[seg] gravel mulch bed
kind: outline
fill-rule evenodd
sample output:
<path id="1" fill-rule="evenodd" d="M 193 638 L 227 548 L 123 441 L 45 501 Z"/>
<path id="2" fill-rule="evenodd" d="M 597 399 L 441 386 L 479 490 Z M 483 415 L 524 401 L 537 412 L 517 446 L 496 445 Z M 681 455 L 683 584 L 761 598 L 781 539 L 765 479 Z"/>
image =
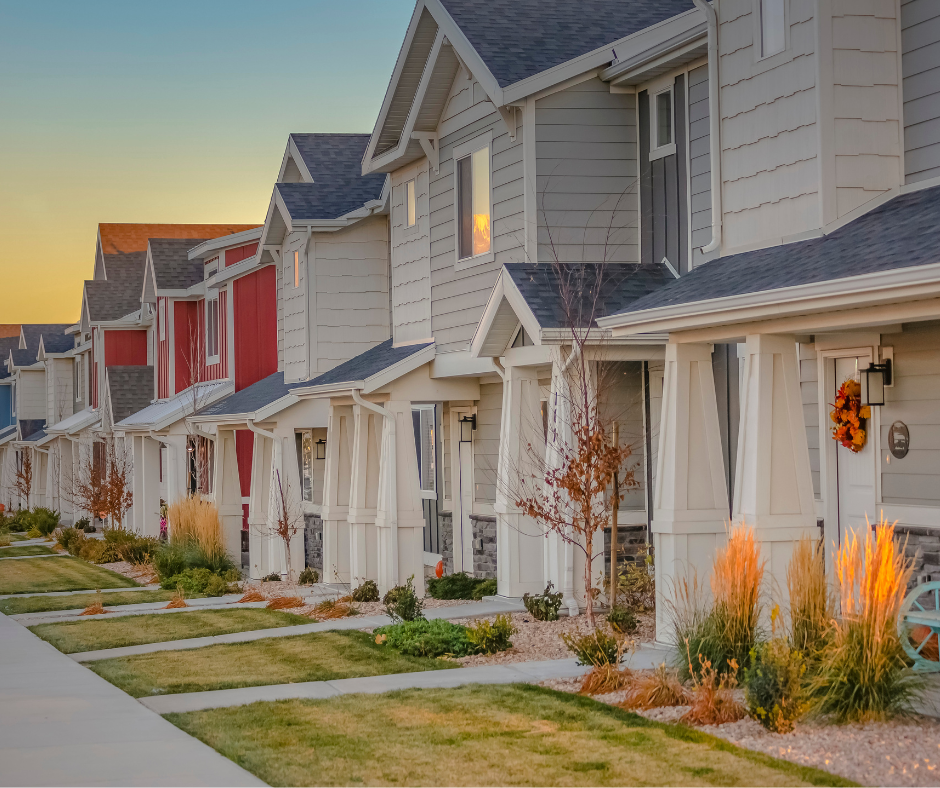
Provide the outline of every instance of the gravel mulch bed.
<path id="1" fill-rule="evenodd" d="M 829 725 L 816 721 L 797 724 L 794 731 L 788 734 L 777 734 L 766 731 L 758 722 L 750 718 L 718 726 L 695 726 L 700 730 L 725 739 L 738 746 L 834 773 L 863 785 L 878 786 L 940 786 L 940 720 L 923 716 L 915 717 L 884 723 Z M 688 705 L 635 711 L 643 717 L 665 723 L 676 723 L 689 709 Z M 581 679 L 562 679 L 542 682 L 541 686 L 577 694 L 581 684 Z M 596 700 L 614 705 L 624 701 L 625 691 L 594 696 Z"/>
<path id="2" fill-rule="evenodd" d="M 509 614 L 517 631 L 512 637 L 513 648 L 493 655 L 473 655 L 456 660 L 467 665 L 506 664 L 522 662 L 572 658 L 572 655 L 561 639 L 561 633 L 587 634 L 590 630 L 585 616 L 562 617 L 555 621 L 538 621 L 527 613 L 522 612 Z M 654 613 L 639 616 L 639 629 L 628 637 L 639 643 L 653 640 L 655 629 Z M 597 617 L 598 626 L 606 626 L 606 616 L 600 613 Z M 470 619 L 457 619 L 454 623 L 466 624 L 473 623 Z"/>
<path id="3" fill-rule="evenodd" d="M 159 582 L 157 575 L 151 566 L 147 565 L 137 565 L 122 561 L 101 564 L 102 567 L 137 581 L 145 585 Z"/>

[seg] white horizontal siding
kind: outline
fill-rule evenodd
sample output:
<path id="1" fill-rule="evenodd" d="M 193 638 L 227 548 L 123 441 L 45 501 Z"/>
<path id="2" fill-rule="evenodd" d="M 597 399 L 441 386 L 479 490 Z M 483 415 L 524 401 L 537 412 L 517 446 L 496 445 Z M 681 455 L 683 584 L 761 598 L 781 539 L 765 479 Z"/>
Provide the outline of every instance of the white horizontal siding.
<path id="1" fill-rule="evenodd" d="M 688 72 L 688 99 L 690 191 L 692 266 L 703 262 L 701 247 L 709 243 L 712 236 L 710 140 L 709 89 L 707 64 Z"/>
<path id="2" fill-rule="evenodd" d="M 903 93 L 904 105 L 905 181 L 909 183 L 940 176 L 940 3 L 935 0 L 901 0 Z"/>
<path id="3" fill-rule="evenodd" d="M 307 286 L 306 253 L 303 235 L 299 233 L 292 233 L 286 240 L 282 256 L 281 277 L 281 302 L 283 311 L 282 322 L 283 352 L 285 381 L 298 381 L 306 378 L 309 370 L 308 363 L 309 342 L 306 327 L 306 292 Z M 295 287 L 293 253 L 296 249 L 300 255 L 299 286 Z"/>
<path id="4" fill-rule="evenodd" d="M 393 335 L 395 342 L 407 342 L 431 337 L 431 283 L 429 198 L 429 168 L 427 159 L 422 159 L 418 164 L 409 166 L 393 173 L 391 199 L 392 243 L 392 289 Z M 416 223 L 412 228 L 406 227 L 405 183 L 415 179 Z"/>
<path id="5" fill-rule="evenodd" d="M 502 397 L 502 383 L 480 385 L 480 398 L 477 410 L 477 426 L 473 438 L 474 476 L 474 503 L 494 504 L 496 497 L 496 474 L 498 463 Z"/>

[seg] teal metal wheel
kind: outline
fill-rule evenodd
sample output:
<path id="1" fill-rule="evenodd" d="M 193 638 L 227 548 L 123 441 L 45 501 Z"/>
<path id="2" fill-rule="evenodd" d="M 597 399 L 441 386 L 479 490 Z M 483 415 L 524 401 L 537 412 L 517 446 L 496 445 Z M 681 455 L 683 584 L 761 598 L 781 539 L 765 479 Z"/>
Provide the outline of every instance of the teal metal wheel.
<path id="1" fill-rule="evenodd" d="M 906 596 L 901 605 L 898 621 L 898 632 L 904 650 L 914 663 L 914 669 L 920 672 L 940 672 L 940 582 L 932 581 L 917 586 Z"/>

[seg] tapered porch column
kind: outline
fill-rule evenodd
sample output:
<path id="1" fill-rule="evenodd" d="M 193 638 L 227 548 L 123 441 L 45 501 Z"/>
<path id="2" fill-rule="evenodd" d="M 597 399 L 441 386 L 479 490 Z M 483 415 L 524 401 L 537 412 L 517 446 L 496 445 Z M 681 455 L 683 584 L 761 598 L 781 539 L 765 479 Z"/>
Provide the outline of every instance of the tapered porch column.
<path id="1" fill-rule="evenodd" d="M 321 511 L 323 526 L 323 582 L 350 582 L 350 548 L 348 516 L 350 499 L 352 443 L 354 430 L 352 406 L 330 405 L 324 481 L 323 505 Z"/>
<path id="2" fill-rule="evenodd" d="M 353 433 L 349 505 L 347 519 L 349 526 L 351 587 L 356 588 L 367 579 L 378 581 L 378 538 L 376 523 L 379 483 L 381 440 L 384 419 L 357 404 L 352 407 Z"/>
<path id="3" fill-rule="evenodd" d="M 235 439 L 235 431 L 219 429 L 217 433 L 215 444 L 213 491 L 221 522 L 226 550 L 237 566 L 241 566 L 241 537 L 243 513 L 239 480 Z"/>
<path id="4" fill-rule="evenodd" d="M 542 429 L 540 392 L 537 371 L 535 367 L 507 367 L 504 382 L 495 510 L 497 515 L 497 591 L 501 596 L 520 597 L 525 593 L 541 593 L 545 583 L 545 563 L 543 553 L 544 530 L 515 506 L 516 494 L 520 489 L 520 475 L 539 474 L 532 456 L 544 454 L 545 446 Z"/>
<path id="5" fill-rule="evenodd" d="M 695 574 L 706 587 L 715 550 L 726 541 L 726 524 L 729 518 L 729 505 L 723 465 L 717 406 L 711 358 L 712 346 L 708 344 L 670 344 L 666 348 L 662 409 L 652 527 L 655 561 L 657 640 L 667 643 L 671 638 L 670 606 L 675 602 L 676 583 Z"/>
<path id="6" fill-rule="evenodd" d="M 794 545 L 805 534 L 817 539 L 814 497 L 800 387 L 795 337 L 782 335 L 750 335 L 746 338 L 733 512 L 734 520 L 754 527 L 756 538 L 761 542 L 763 558 L 767 561 L 764 581 L 779 594 L 786 590 L 786 571 Z"/>
<path id="7" fill-rule="evenodd" d="M 259 579 L 275 572 L 280 572 L 281 565 L 277 551 L 277 544 L 268 524 L 273 466 L 273 442 L 255 432 L 252 459 L 248 525 L 249 523 L 249 575 L 254 579 Z"/>
<path id="8" fill-rule="evenodd" d="M 376 518 L 375 522 L 378 539 L 378 585 L 382 593 L 394 586 L 402 584 L 412 575 L 415 591 L 420 596 L 424 596 L 424 569 L 423 552 L 425 524 L 418 472 L 411 401 L 389 401 L 382 406 L 395 420 L 395 430 L 393 439 L 388 418 L 382 417 L 383 425 Z"/>
<path id="9" fill-rule="evenodd" d="M 139 517 L 135 522 L 135 530 L 144 535 L 158 537 L 160 533 L 160 443 L 147 436 L 140 436 L 140 454 L 135 456 L 135 462 L 140 461 L 140 493 L 137 492 L 137 467 L 135 463 L 135 492 L 134 499 L 135 512 Z"/>

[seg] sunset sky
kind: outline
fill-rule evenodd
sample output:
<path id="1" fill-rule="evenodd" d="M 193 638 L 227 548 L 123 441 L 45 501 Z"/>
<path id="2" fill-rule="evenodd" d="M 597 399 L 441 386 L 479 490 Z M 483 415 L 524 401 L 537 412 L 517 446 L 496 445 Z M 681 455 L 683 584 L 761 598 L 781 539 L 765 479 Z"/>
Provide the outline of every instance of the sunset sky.
<path id="1" fill-rule="evenodd" d="M 91 277 L 98 222 L 262 223 L 289 132 L 370 132 L 413 9 L 413 0 L 254 0 L 163 0 L 159 2 L 75 0 L 0 2 L 0 323 L 75 321 L 79 317 L 82 281 Z"/>

